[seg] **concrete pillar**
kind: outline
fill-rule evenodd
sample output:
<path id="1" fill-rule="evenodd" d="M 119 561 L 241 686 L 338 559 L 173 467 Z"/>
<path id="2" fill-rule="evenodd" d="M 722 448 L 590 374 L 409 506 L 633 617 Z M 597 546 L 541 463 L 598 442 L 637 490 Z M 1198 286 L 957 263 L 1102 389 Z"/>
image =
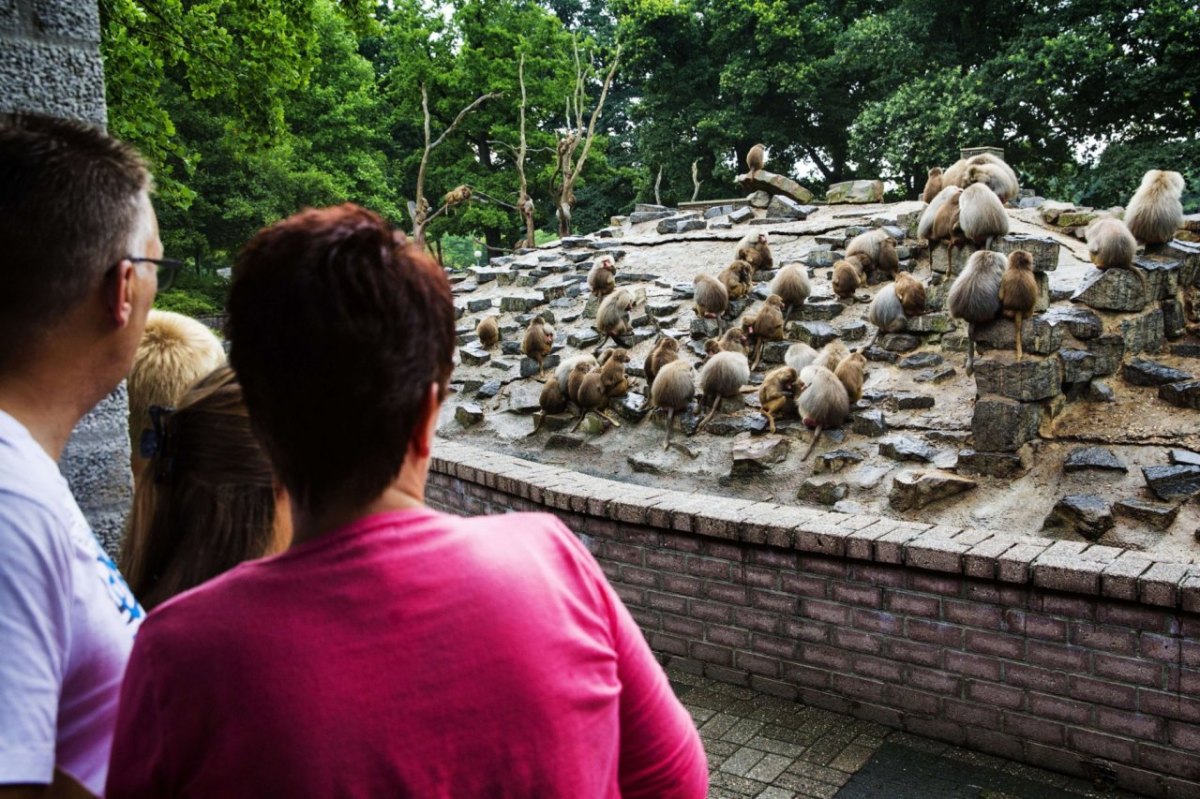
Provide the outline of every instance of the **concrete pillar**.
<path id="1" fill-rule="evenodd" d="M 103 69 L 99 51 L 100 24 L 97 0 L 0 0 L 0 113 L 27 111 L 103 124 L 107 122 Z M 128 404 L 124 383 L 82 420 L 69 441 L 61 466 L 80 505 L 105 549 L 115 555 L 133 492 L 128 434 Z"/>

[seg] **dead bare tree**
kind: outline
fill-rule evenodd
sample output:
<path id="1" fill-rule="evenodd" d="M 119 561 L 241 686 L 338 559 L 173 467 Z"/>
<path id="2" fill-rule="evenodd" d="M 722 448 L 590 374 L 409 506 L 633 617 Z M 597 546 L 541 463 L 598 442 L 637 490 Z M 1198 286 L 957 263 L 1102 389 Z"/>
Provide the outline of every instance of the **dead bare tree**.
<path id="1" fill-rule="evenodd" d="M 450 133 L 455 129 L 465 116 L 486 101 L 501 96 L 496 93 L 489 93 L 478 97 L 460 111 L 455 118 L 436 140 L 431 141 L 431 118 L 429 110 L 427 87 L 423 82 L 420 87 L 424 120 L 424 148 L 419 167 L 414 200 L 408 202 L 408 209 L 413 222 L 413 239 L 418 246 L 425 247 L 425 232 L 430 222 L 456 203 L 451 201 L 443 203 L 437 210 L 430 213 L 430 206 L 425 196 L 425 181 L 429 158 L 432 151 L 443 142 Z"/>
<path id="2" fill-rule="evenodd" d="M 576 77 L 573 89 L 566 102 L 567 125 L 564 133 L 558 138 L 556 176 L 561 182 L 552 183 L 552 192 L 555 196 L 560 238 L 570 235 L 571 216 L 575 203 L 574 186 L 585 164 L 595 136 L 595 124 L 601 112 L 620 60 L 621 48 L 618 44 L 603 84 L 601 94 L 585 129 L 584 125 L 585 83 L 593 75 L 590 65 L 586 70 L 581 61 L 577 41 L 573 41 Z M 581 143 L 583 148 L 575 158 Z"/>
<path id="3" fill-rule="evenodd" d="M 691 168 L 694 186 L 694 190 L 691 199 L 692 202 L 696 202 L 702 182 L 699 179 L 698 167 L 699 159 L 693 161 Z"/>
<path id="4" fill-rule="evenodd" d="M 655 204 L 662 206 L 660 190 L 663 171 L 663 165 L 659 167 L 654 185 L 654 190 Z"/>
<path id="5" fill-rule="evenodd" d="M 518 209 L 525 223 L 526 235 L 524 240 L 525 246 L 531 248 L 535 246 L 535 240 L 534 203 L 528 192 L 528 183 L 524 167 L 527 150 L 526 125 L 526 114 L 527 100 L 523 69 L 525 57 L 522 53 L 519 63 L 519 81 L 521 93 L 521 98 L 519 120 L 520 139 L 516 162 L 519 179 Z"/>

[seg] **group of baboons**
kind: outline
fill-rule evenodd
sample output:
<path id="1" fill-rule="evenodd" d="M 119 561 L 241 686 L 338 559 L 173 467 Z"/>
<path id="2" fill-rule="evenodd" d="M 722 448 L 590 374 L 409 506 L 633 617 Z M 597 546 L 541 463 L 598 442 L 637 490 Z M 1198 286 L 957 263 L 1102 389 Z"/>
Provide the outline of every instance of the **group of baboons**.
<path id="1" fill-rule="evenodd" d="M 705 341 L 705 358 L 695 365 L 683 359 L 679 340 L 662 333 L 643 364 L 650 408 L 667 414 L 664 449 L 670 446 L 674 417 L 686 410 L 699 392 L 701 412 L 708 409 L 696 432 L 705 429 L 726 399 L 755 391 L 772 433 L 777 419 L 792 413 L 814 432 L 803 460 L 810 455 L 823 429 L 841 426 L 862 394 L 866 360 L 862 351 L 851 351 L 838 339 L 818 350 L 798 341 L 785 350 L 784 365 L 768 371 L 756 388 L 748 383 L 761 362 L 764 343 L 784 340 L 786 321 L 813 289 L 807 268 L 801 263 L 784 264 L 775 273 L 766 299 L 737 320 L 728 318 L 732 302 L 748 297 L 755 287 L 755 275 L 775 266 L 767 234 L 753 231 L 739 241 L 733 261 L 716 275 L 701 272 L 693 278 L 695 317 L 717 322 L 718 337 Z M 989 248 L 1010 229 L 1005 204 L 1017 198 L 1019 186 L 1015 172 L 998 156 L 983 154 L 959 161 L 946 170 L 932 169 L 922 197 L 927 204 L 918 224 L 918 236 L 932 243 L 947 240 L 950 250 L 970 243 L 979 247 L 950 287 L 946 304 L 951 315 L 968 323 L 967 374 L 973 373 L 976 326 L 1004 316 L 1015 320 L 1017 358 L 1022 359 L 1021 322 L 1031 314 L 1039 293 L 1030 252 L 1016 251 L 1005 257 Z M 635 294 L 616 286 L 616 266 L 608 256 L 600 258 L 587 276 L 590 289 L 600 300 L 594 325 L 602 339 L 594 352 L 566 358 L 545 382 L 539 401 L 542 413 L 531 434 L 539 432 L 546 416 L 577 408 L 576 430 L 588 413 L 598 414 L 608 425 L 621 426 L 606 411 L 609 401 L 630 391 L 633 382 L 626 376 Z M 886 230 L 874 229 L 854 237 L 832 269 L 831 288 L 836 297 L 848 301 L 873 273 L 893 279 L 875 293 L 867 317 L 880 335 L 905 330 L 908 319 L 926 312 L 926 286 L 901 268 L 894 240 Z M 1114 217 L 1099 218 L 1087 231 L 1088 247 L 1097 268 L 1128 268 L 1146 280 L 1132 264 L 1137 241 L 1169 241 L 1181 221 L 1183 180 L 1176 172 L 1148 172 L 1121 220 Z M 535 315 L 524 332 L 520 350 L 541 365 L 554 343 L 554 327 Z M 500 339 L 497 319 L 489 315 L 476 326 L 482 346 L 490 348 Z M 765 150 L 758 144 L 746 157 L 752 175 L 765 164 Z"/>

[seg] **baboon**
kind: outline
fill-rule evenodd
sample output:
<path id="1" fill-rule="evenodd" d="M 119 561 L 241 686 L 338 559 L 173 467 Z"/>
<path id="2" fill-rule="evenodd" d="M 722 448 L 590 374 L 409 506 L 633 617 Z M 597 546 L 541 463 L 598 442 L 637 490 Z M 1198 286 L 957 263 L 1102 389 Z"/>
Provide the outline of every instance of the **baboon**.
<path id="1" fill-rule="evenodd" d="M 702 430 L 717 412 L 725 398 L 737 396 L 743 386 L 749 381 L 750 371 L 748 360 L 744 354 L 723 351 L 715 354 L 705 363 L 699 374 L 699 386 L 704 398 L 704 405 L 711 404 L 711 409 L 696 430 Z"/>
<path id="2" fill-rule="evenodd" d="M 835 340 L 826 344 L 819 352 L 817 357 L 813 363 L 823 367 L 832 373 L 836 370 L 837 365 L 848 356 L 850 352 L 846 345 L 840 340 Z"/>
<path id="3" fill-rule="evenodd" d="M 588 284 L 593 294 L 602 298 L 615 290 L 615 274 L 616 268 L 611 258 L 603 257 L 593 266 L 588 275 Z"/>
<path id="4" fill-rule="evenodd" d="M 449 207 L 455 206 L 470 200 L 473 192 L 470 186 L 464 184 L 453 189 L 444 195 L 443 200 L 443 204 Z"/>
<path id="5" fill-rule="evenodd" d="M 563 395 L 571 402 L 575 401 L 574 392 L 570 391 L 569 379 L 572 372 L 580 363 L 587 367 L 583 370 L 584 374 L 594 368 L 599 367 L 596 358 L 589 354 L 579 354 L 562 361 L 556 369 L 555 378 Z"/>
<path id="6" fill-rule="evenodd" d="M 129 408 L 129 432 L 134 476 L 138 475 L 141 466 L 140 441 L 143 431 L 152 427 L 149 412 L 151 405 L 175 407 L 191 385 L 227 362 L 222 343 L 213 332 L 199 321 L 175 312 L 151 310 L 135 353 L 127 384 Z"/>
<path id="7" fill-rule="evenodd" d="M 949 291 L 947 305 L 951 316 L 965 320 L 968 326 L 968 353 L 966 365 L 966 375 L 972 375 L 974 367 L 975 337 L 977 325 L 994 320 L 1002 310 L 999 295 L 1001 281 L 1007 262 L 1002 254 L 984 250 L 972 254 L 963 271 L 955 280 Z"/>
<path id="8" fill-rule="evenodd" d="M 633 295 L 625 289 L 619 289 L 605 297 L 598 308 L 595 328 L 601 335 L 601 341 L 596 350 L 597 352 L 610 337 L 619 347 L 629 347 L 618 337 L 632 335 L 632 328 L 629 318 L 629 314 L 634 304 Z"/>
<path id="9" fill-rule="evenodd" d="M 850 404 L 858 402 L 862 397 L 863 386 L 866 363 L 864 355 L 860 352 L 855 351 L 842 360 L 835 369 L 835 374 L 842 383 L 846 390 Z"/>
<path id="10" fill-rule="evenodd" d="M 934 198 L 924 210 L 918 224 L 918 238 L 932 241 L 937 240 L 933 235 L 934 223 L 942 207 L 950 198 L 958 195 L 962 191 L 959 187 L 947 184 Z"/>
<path id="11" fill-rule="evenodd" d="M 1000 282 L 999 293 L 1003 316 L 1014 319 L 1016 330 L 1016 352 L 1018 362 L 1023 358 L 1022 331 L 1023 320 L 1031 313 L 1038 299 L 1038 285 L 1032 269 L 1033 262 L 1031 254 L 1022 250 L 1016 250 L 1008 256 L 1007 265 Z"/>
<path id="12" fill-rule="evenodd" d="M 753 287 L 753 267 L 745 261 L 735 260 L 726 267 L 719 273 L 718 279 L 726 288 L 729 300 L 739 299 L 748 295 Z"/>
<path id="13" fill-rule="evenodd" d="M 769 246 L 769 242 L 767 234 L 763 232 L 749 232 L 737 244 L 736 260 L 743 260 L 750 264 L 753 270 L 767 270 L 773 267 L 773 258 Z"/>
<path id="14" fill-rule="evenodd" d="M 674 415 L 685 411 L 693 398 L 695 391 L 695 373 L 692 365 L 680 360 L 676 360 L 665 364 L 653 379 L 650 395 L 650 408 L 661 408 L 667 411 L 666 436 L 664 450 L 670 446 Z"/>
<path id="15" fill-rule="evenodd" d="M 540 316 L 535 316 L 530 321 L 525 332 L 521 347 L 521 352 L 537 362 L 539 370 L 538 376 L 540 380 L 544 375 L 543 361 L 550 352 L 554 342 L 555 330 Z"/>
<path id="16" fill-rule="evenodd" d="M 845 300 L 851 298 L 854 294 L 866 281 L 865 274 L 859 266 L 859 262 L 856 257 L 856 261 L 840 260 L 834 264 L 831 283 L 834 294 L 840 299 Z"/>
<path id="17" fill-rule="evenodd" d="M 718 352 L 733 352 L 749 356 L 749 339 L 743 329 L 739 327 L 731 327 L 718 339 L 708 339 L 705 343 L 706 356 L 710 356 Z"/>
<path id="18" fill-rule="evenodd" d="M 747 154 L 746 161 L 749 171 L 751 177 L 755 176 L 759 170 L 764 168 L 766 161 L 766 151 L 764 145 L 760 143 L 753 146 Z"/>
<path id="19" fill-rule="evenodd" d="M 752 370 L 756 370 L 761 360 L 764 341 L 778 341 L 783 339 L 783 330 L 784 326 L 782 310 L 783 300 L 777 295 L 771 294 L 754 315 L 747 315 L 743 321 L 743 328 L 754 338 L 754 360 Z"/>
<path id="20" fill-rule="evenodd" d="M 475 330 L 481 345 L 486 349 L 490 349 L 496 345 L 500 339 L 500 332 L 497 317 L 493 316 L 488 316 L 479 321 Z"/>
<path id="21" fill-rule="evenodd" d="M 887 232 L 881 229 L 875 229 L 856 236 L 848 244 L 846 250 L 846 260 L 854 263 L 856 256 L 865 256 L 866 262 L 858 261 L 862 270 L 881 271 L 890 276 L 895 274 L 899 268 L 899 260 L 895 248 L 895 242 Z"/>
<path id="22" fill-rule="evenodd" d="M 597 370 L 586 373 L 579 384 L 577 403 L 581 410 L 579 417 L 572 428 L 572 432 L 578 429 L 589 412 L 594 412 L 604 420 L 615 427 L 620 427 L 620 423 L 606 413 L 609 397 L 604 388 L 601 372 Z"/>
<path id="23" fill-rule="evenodd" d="M 625 372 L 625 364 L 630 361 L 628 350 L 619 347 L 606 350 L 600 357 L 598 361 L 601 380 L 606 396 L 610 397 L 619 396 L 627 393 L 630 387 Z"/>
<path id="24" fill-rule="evenodd" d="M 576 405 L 580 405 L 579 394 L 582 387 L 583 379 L 588 375 L 594 373 L 598 373 L 598 367 L 594 364 L 594 358 L 591 364 L 584 360 L 577 360 L 567 376 L 567 392 L 568 400 Z"/>
<path id="25" fill-rule="evenodd" d="M 907 318 L 897 294 L 897 284 L 888 284 L 880 289 L 873 298 L 868 313 L 868 321 L 878 329 L 873 344 L 885 333 L 899 333 L 906 329 L 907 323 Z"/>
<path id="26" fill-rule="evenodd" d="M 899 272 L 896 277 L 895 284 L 895 293 L 907 317 L 919 316 L 925 312 L 926 300 L 926 290 L 924 284 L 907 272 Z"/>
<path id="27" fill-rule="evenodd" d="M 803 264 L 794 263 L 783 265 L 770 285 L 770 292 L 781 297 L 785 305 L 784 318 L 790 318 L 792 312 L 795 308 L 804 304 L 811 292 L 811 283 L 807 269 Z"/>
<path id="28" fill-rule="evenodd" d="M 1128 204 L 1123 220 L 1136 240 L 1146 243 L 1162 244 L 1171 241 L 1183 221 L 1181 198 L 1185 183 L 1180 173 L 1172 171 L 1151 170 L 1144 175 L 1139 188 Z"/>
<path id="29" fill-rule="evenodd" d="M 1007 213 L 998 196 L 984 183 L 972 183 L 964 189 L 959 198 L 959 224 L 966 239 L 989 250 L 992 242 L 997 237 L 1006 235 L 1009 231 L 1009 221 Z"/>
<path id="30" fill-rule="evenodd" d="M 804 387 L 797 402 L 801 418 L 806 426 L 814 430 L 811 442 L 801 459 L 806 461 L 815 447 L 823 430 L 828 428 L 837 427 L 844 423 L 849 414 L 849 397 L 845 388 L 834 372 L 821 366 L 814 364 L 805 368 L 801 373 L 799 378 Z"/>
<path id="31" fill-rule="evenodd" d="M 698 318 L 716 318 L 719 324 L 721 319 L 728 309 L 729 299 L 728 291 L 723 283 L 717 279 L 707 274 L 701 273 L 694 278 L 694 303 L 695 313 Z"/>
<path id="32" fill-rule="evenodd" d="M 922 195 L 922 200 L 926 203 L 930 203 L 941 190 L 943 186 L 942 171 L 941 167 L 934 167 L 929 169 L 926 183 Z"/>
<path id="33" fill-rule="evenodd" d="M 794 369 L 798 374 L 806 366 L 816 361 L 818 354 L 816 350 L 807 344 L 798 342 L 791 345 L 786 352 L 784 357 L 784 361 L 786 365 Z"/>
<path id="34" fill-rule="evenodd" d="M 1133 264 L 1137 246 L 1136 239 L 1121 220 L 1108 217 L 1103 217 L 1095 220 L 1090 224 L 1085 233 L 1090 259 L 1096 267 L 1103 270 L 1111 268 L 1126 269 L 1138 277 L 1145 300 L 1150 300 L 1147 280 L 1144 272 Z"/>
<path id="35" fill-rule="evenodd" d="M 989 153 L 983 153 L 967 159 L 960 159 L 943 173 L 943 187 L 955 186 L 963 189 L 976 181 L 986 183 L 1004 203 L 1016 198 L 1019 192 L 1019 183 L 1015 173 L 1007 163 L 998 157 Z"/>
<path id="36" fill-rule="evenodd" d="M 540 415 L 534 427 L 529 436 L 533 436 L 539 432 L 547 415 L 562 413 L 568 409 L 568 398 L 561 388 L 558 379 L 546 380 L 539 397 Z"/>
<path id="37" fill-rule="evenodd" d="M 657 342 L 644 361 L 643 368 L 647 383 L 653 386 L 656 375 L 667 363 L 679 360 L 679 343 L 676 339 L 663 335 Z"/>
<path id="38" fill-rule="evenodd" d="M 762 411 L 768 420 L 770 433 L 776 433 L 776 415 L 784 413 L 794 401 L 794 390 L 797 377 L 797 371 L 789 366 L 781 366 L 767 373 L 758 391 L 758 397 Z"/>

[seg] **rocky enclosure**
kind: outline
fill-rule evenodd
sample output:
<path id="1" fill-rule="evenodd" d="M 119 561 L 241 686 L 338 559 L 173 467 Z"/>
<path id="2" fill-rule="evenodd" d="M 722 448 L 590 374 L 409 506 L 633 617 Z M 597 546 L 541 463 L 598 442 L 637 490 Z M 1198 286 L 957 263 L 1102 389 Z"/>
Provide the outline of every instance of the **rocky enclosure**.
<path id="1" fill-rule="evenodd" d="M 1180 241 L 1139 257 L 1147 288 L 1130 272 L 1092 268 L 1083 242 L 1033 208 L 1009 210 L 1011 233 L 993 249 L 1031 251 L 1041 292 L 1037 313 L 1022 326 L 1026 357 L 1016 362 L 1014 324 L 1003 319 L 981 329 L 976 375 L 964 374 L 965 327 L 942 309 L 949 284 L 972 252 L 928 247 L 914 235 L 922 203 L 812 206 L 760 192 L 743 201 L 675 209 L 644 205 L 593 236 L 572 237 L 450 275 L 459 316 L 459 360 L 452 379 L 455 392 L 444 408 L 439 434 L 573 470 L 645 484 L 855 512 L 860 510 L 954 526 L 977 526 L 1045 536 L 1091 540 L 1191 559 L 1200 522 L 1200 414 L 1200 340 L 1186 331 L 1200 279 L 1200 246 Z M 684 340 L 680 355 L 699 364 L 717 322 L 695 319 L 690 298 L 695 273 L 716 274 L 733 260 L 736 243 L 747 231 L 769 232 L 776 267 L 796 261 L 808 266 L 814 292 L 787 325 L 786 341 L 768 344 L 755 384 L 795 340 L 818 347 L 835 338 L 866 353 L 868 365 L 863 397 L 842 429 L 826 432 L 808 462 L 799 459 L 812 434 L 796 418 L 782 419 L 771 436 L 753 393 L 744 394 L 741 408 L 729 402 L 704 433 L 674 438 L 684 446 L 662 451 L 663 419 L 649 413 L 642 363 L 660 332 Z M 556 327 L 555 349 L 545 363 L 549 375 L 560 360 L 595 349 L 600 337 L 593 328 L 597 304 L 586 284 L 587 273 L 601 254 L 617 261 L 617 285 L 636 294 L 630 393 L 609 405 L 622 427 L 607 429 L 593 416 L 572 434 L 573 416 L 549 417 L 536 436 L 529 436 L 539 412 L 537 365 L 519 354 L 520 337 L 528 320 L 539 313 Z M 902 266 L 929 285 L 929 312 L 910 321 L 907 331 L 878 338 L 865 313 L 878 284 L 860 290 L 851 303 L 835 300 L 829 271 L 851 237 L 881 227 L 895 238 Z M 732 304 L 733 321 L 765 299 L 774 271 L 759 272 L 752 297 Z M 473 333 L 479 319 L 498 315 L 503 341 L 488 351 Z M 699 419 L 694 405 L 682 420 L 685 433 L 693 432 Z"/>

